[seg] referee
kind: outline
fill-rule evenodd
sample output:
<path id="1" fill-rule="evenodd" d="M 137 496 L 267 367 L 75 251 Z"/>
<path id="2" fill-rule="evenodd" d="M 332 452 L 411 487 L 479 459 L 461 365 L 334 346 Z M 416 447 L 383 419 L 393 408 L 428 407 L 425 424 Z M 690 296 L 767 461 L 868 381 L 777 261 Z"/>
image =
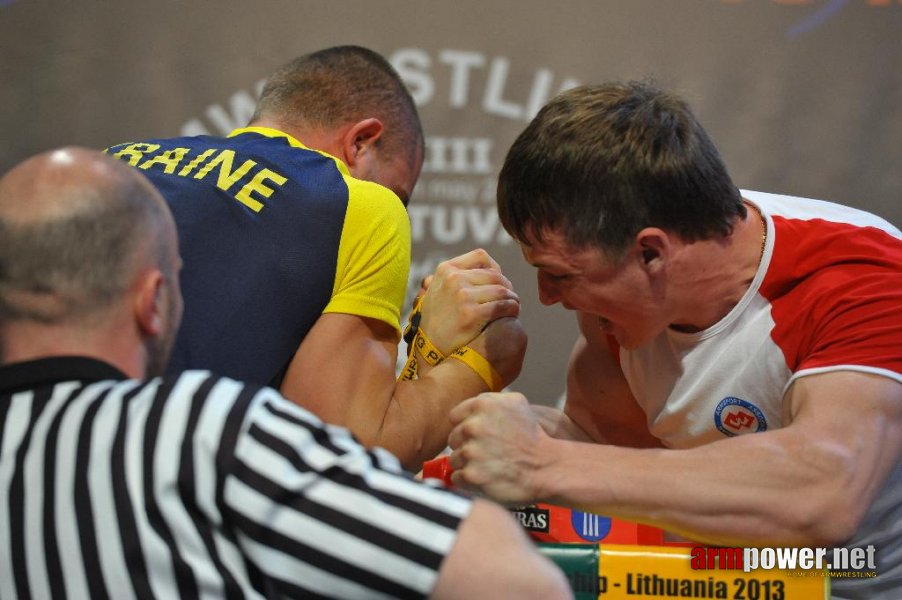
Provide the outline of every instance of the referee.
<path id="1" fill-rule="evenodd" d="M 0 598 L 175 598 L 316 597 L 557 598 L 571 595 L 562 573 L 537 553 L 505 509 L 415 481 L 400 469 L 396 458 L 380 449 L 368 452 L 343 429 L 327 426 L 271 389 L 249 386 L 202 371 L 141 381 L 162 372 L 181 314 L 176 233 L 164 201 L 139 172 L 94 151 L 71 148 L 48 152 L 21 163 L 0 180 Z"/>

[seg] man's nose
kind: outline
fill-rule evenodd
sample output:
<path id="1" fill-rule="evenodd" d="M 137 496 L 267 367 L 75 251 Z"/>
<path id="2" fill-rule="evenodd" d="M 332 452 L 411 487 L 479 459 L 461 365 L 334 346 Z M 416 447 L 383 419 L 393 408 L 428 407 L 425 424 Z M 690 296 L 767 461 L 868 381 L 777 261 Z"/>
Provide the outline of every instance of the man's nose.
<path id="1" fill-rule="evenodd" d="M 542 304 L 550 306 L 559 302 L 561 298 L 558 288 L 554 283 L 549 281 L 548 277 L 540 273 L 538 274 L 538 287 L 539 299 Z"/>

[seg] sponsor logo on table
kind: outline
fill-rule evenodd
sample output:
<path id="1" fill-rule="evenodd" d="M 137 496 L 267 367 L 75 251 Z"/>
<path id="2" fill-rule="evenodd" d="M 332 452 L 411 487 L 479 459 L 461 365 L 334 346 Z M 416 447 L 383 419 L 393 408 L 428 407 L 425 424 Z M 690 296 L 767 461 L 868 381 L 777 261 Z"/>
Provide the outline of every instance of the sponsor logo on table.
<path id="1" fill-rule="evenodd" d="M 590 542 L 596 542 L 607 536 L 610 531 L 612 523 L 610 518 L 589 513 L 573 510 L 571 514 L 571 521 L 574 531 L 583 539 Z"/>

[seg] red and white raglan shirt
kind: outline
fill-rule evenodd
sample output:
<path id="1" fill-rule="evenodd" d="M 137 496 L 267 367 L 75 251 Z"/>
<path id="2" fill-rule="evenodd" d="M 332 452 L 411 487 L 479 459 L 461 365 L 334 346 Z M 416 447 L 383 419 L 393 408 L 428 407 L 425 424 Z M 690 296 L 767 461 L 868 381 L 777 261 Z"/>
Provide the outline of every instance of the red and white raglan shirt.
<path id="1" fill-rule="evenodd" d="M 742 190 L 743 197 L 759 208 L 767 223 L 766 245 L 759 269 L 749 289 L 732 311 L 712 327 L 698 333 L 667 331 L 634 352 L 620 349 L 621 364 L 634 396 L 646 414 L 650 431 L 670 448 L 690 448 L 733 436 L 782 428 L 781 408 L 785 393 L 797 378 L 834 371 L 857 371 L 886 377 L 902 383 L 902 234 L 895 226 L 874 215 L 835 203 Z M 849 546 L 876 545 L 880 578 L 902 597 L 902 464 L 896 468 Z M 869 598 L 876 598 L 873 579 L 835 580 L 833 589 L 868 586 Z"/>

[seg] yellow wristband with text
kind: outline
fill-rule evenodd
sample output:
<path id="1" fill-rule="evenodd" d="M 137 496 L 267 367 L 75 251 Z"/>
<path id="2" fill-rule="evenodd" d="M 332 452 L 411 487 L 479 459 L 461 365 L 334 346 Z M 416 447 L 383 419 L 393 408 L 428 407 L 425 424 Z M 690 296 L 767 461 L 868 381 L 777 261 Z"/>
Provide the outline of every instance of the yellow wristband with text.
<path id="1" fill-rule="evenodd" d="M 432 366 L 435 366 L 442 362 L 445 358 L 444 354 L 434 345 L 428 337 L 423 329 L 419 328 L 414 339 L 414 345 L 426 362 Z"/>
<path id="2" fill-rule="evenodd" d="M 414 343 L 419 332 L 419 324 L 421 317 L 421 308 L 423 297 L 422 295 L 415 300 L 405 328 L 402 337 L 407 344 L 407 360 L 404 367 L 398 377 L 398 381 L 409 381 L 417 379 L 418 375 L 418 363 L 415 357 L 414 347 Z"/>
<path id="3" fill-rule="evenodd" d="M 422 329 L 418 329 L 412 341 L 411 348 L 415 347 L 425 361 L 432 366 L 436 366 L 445 360 L 446 357 L 441 352 L 431 341 Z M 409 352 L 407 361 L 398 378 L 401 381 L 408 381 L 418 379 L 418 362 L 414 352 Z"/>
<path id="4" fill-rule="evenodd" d="M 418 375 L 418 364 L 413 352 L 408 357 L 404 367 L 398 377 L 398 381 L 409 381 L 417 379 Z"/>
<path id="5" fill-rule="evenodd" d="M 403 331 L 402 337 L 408 346 L 407 351 L 408 355 L 412 354 L 413 347 L 412 343 L 416 334 L 419 329 L 419 325 L 422 315 L 421 309 L 423 300 L 423 296 L 422 295 L 415 299 L 415 300 L 408 318 L 408 321 Z"/>
<path id="6" fill-rule="evenodd" d="M 499 392 L 503 387 L 503 382 L 501 377 L 496 370 L 486 358 L 473 349 L 467 346 L 463 346 L 452 353 L 450 357 L 459 360 L 464 363 L 476 372 L 483 380 L 491 392 Z"/>

